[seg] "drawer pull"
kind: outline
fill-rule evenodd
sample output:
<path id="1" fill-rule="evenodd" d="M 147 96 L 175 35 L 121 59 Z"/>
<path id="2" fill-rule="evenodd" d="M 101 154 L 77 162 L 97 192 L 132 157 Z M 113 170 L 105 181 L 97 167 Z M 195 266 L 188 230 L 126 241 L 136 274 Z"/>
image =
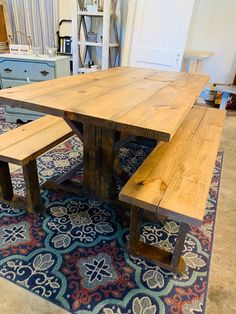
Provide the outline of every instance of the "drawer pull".
<path id="1" fill-rule="evenodd" d="M 8 73 L 12 72 L 12 69 L 8 68 L 6 68 L 5 67 L 4 72 Z"/>
<path id="2" fill-rule="evenodd" d="M 44 76 L 46 76 L 50 73 L 49 72 L 44 70 L 44 71 L 39 72 Z"/>

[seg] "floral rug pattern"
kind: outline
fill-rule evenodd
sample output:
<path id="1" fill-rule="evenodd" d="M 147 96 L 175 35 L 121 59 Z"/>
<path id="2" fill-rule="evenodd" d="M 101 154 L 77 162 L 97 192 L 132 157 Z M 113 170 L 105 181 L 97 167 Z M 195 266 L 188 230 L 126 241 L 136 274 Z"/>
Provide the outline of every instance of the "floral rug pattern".
<path id="1" fill-rule="evenodd" d="M 0 203 L 0 275 L 11 281 L 60 306 L 73 313 L 123 314 L 188 313 L 204 313 L 205 307 L 210 260 L 218 195 L 223 154 L 219 153 L 216 162 L 203 225 L 199 228 L 191 226 L 185 242 L 183 256 L 187 266 L 187 272 L 183 275 L 177 275 L 127 254 L 124 249 L 126 244 L 129 230 L 129 213 L 122 208 L 112 206 L 92 198 L 80 197 L 60 192 L 50 192 L 42 189 L 42 198 L 47 210 L 42 216 L 36 216 Z M 37 159 L 41 183 L 52 176 L 57 176 L 67 171 L 74 165 L 82 161 L 82 144 L 75 136 Z M 174 246 L 179 227 L 175 221 L 168 221 L 164 226 L 144 221 L 142 232 L 143 241 L 171 251 Z M 131 175 L 152 149 L 146 146 L 133 143 L 121 149 L 121 160 L 124 167 Z M 24 185 L 21 170 L 13 173 L 14 188 L 19 194 L 24 194 Z M 0 120 L 0 134 L 15 127 Z M 82 172 L 77 174 L 77 178 L 82 178 Z"/>

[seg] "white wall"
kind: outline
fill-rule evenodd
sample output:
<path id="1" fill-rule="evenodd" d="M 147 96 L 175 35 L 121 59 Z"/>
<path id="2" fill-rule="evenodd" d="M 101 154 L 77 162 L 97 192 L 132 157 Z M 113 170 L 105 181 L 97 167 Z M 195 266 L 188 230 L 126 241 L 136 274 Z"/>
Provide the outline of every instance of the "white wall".
<path id="1" fill-rule="evenodd" d="M 195 0 L 195 6 L 186 49 L 190 49 L 214 51 L 214 55 L 205 61 L 201 72 L 207 72 L 211 77 L 212 82 L 225 83 L 232 83 L 236 70 L 236 0 Z"/>
<path id="2" fill-rule="evenodd" d="M 71 20 L 72 18 L 72 0 L 59 0 L 59 21 L 63 19 Z M 71 24 L 67 23 L 63 23 L 60 29 L 60 35 L 63 36 L 71 36 L 72 30 Z"/>

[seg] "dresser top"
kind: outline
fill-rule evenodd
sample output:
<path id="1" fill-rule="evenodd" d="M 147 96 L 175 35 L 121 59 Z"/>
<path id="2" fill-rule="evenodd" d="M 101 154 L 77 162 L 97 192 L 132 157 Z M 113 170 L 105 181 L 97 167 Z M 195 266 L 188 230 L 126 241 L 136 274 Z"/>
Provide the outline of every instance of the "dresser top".
<path id="1" fill-rule="evenodd" d="M 9 59 L 19 60 L 34 61 L 51 61 L 53 62 L 64 59 L 69 59 L 69 57 L 67 56 L 57 56 L 51 57 L 47 55 L 40 54 L 39 56 L 34 55 L 36 54 L 26 55 L 19 55 L 7 53 L 3 54 L 0 54 L 0 58 Z"/>

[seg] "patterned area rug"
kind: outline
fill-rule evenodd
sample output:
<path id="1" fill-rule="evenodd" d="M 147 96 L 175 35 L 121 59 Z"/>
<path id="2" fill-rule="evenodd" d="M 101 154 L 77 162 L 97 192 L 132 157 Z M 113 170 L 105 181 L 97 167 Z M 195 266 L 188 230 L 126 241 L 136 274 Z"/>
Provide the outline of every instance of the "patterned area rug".
<path id="1" fill-rule="evenodd" d="M 73 313 L 134 314 L 177 313 L 204 313 L 205 307 L 211 252 L 223 154 L 219 152 L 208 200 L 204 222 L 201 228 L 191 227 L 186 240 L 183 255 L 188 268 L 186 274 L 179 276 L 137 258 L 127 255 L 124 250 L 129 230 L 129 213 L 121 208 L 116 208 L 92 198 L 78 197 L 68 194 L 42 190 L 42 197 L 47 210 L 45 214 L 40 216 L 33 215 L 5 205 L 0 204 L 0 275 L 5 278 L 60 306 Z M 82 146 L 78 138 L 74 137 L 37 159 L 41 182 L 53 176 L 62 174 L 82 159 Z M 172 251 L 179 227 L 175 221 L 168 221 L 164 227 L 158 224 L 144 222 L 143 227 L 142 240 Z M 150 152 L 150 148 L 132 143 L 121 150 L 121 159 L 124 167 L 131 174 Z M 16 171 L 13 176 L 14 188 L 19 194 L 24 194 L 24 185 L 21 171 Z M 16 126 L 0 122 L 0 133 Z M 81 178 L 82 173 L 77 173 L 77 179 Z"/>

